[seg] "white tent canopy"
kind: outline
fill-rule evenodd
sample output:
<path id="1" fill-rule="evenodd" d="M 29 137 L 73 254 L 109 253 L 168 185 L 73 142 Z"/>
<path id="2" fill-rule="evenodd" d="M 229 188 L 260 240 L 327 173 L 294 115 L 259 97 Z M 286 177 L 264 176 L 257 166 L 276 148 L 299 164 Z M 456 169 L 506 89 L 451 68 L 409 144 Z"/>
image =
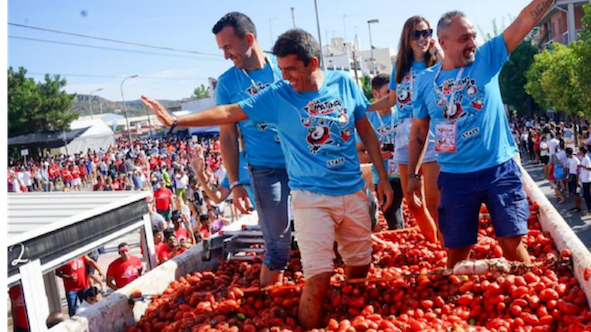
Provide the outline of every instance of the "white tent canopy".
<path id="1" fill-rule="evenodd" d="M 115 139 L 113 131 L 100 118 L 95 120 L 79 120 L 72 122 L 71 129 L 89 128 L 84 133 L 69 143 L 66 147 L 62 147 L 52 150 L 52 154 L 72 154 L 85 152 L 89 149 L 97 151 L 100 149 L 107 150 L 110 145 L 115 145 Z"/>

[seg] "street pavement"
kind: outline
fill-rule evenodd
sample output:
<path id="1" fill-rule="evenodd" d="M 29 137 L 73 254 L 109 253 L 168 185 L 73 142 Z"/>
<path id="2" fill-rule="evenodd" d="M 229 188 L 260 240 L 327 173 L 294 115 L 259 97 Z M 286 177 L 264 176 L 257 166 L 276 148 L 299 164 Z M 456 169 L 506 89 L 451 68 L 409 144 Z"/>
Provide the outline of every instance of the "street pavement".
<path id="1" fill-rule="evenodd" d="M 591 251 L 591 216 L 582 216 L 582 214 L 585 210 L 585 203 L 583 199 L 581 199 L 581 205 L 582 211 L 580 212 L 571 211 L 570 209 L 574 207 L 574 202 L 572 197 L 566 200 L 565 204 L 559 204 L 556 199 L 554 191 L 550 186 L 549 181 L 544 178 L 542 164 L 534 164 L 524 160 L 522 164 L 524 168 L 530 175 L 537 185 L 575 233 L 581 240 L 587 249 Z"/>

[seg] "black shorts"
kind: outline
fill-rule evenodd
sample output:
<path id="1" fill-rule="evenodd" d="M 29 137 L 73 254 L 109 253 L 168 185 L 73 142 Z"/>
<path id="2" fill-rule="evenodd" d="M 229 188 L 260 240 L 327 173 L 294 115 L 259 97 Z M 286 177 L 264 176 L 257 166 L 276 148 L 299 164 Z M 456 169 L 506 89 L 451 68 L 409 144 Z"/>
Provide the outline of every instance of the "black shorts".
<path id="1" fill-rule="evenodd" d="M 547 165 L 549 162 L 549 156 L 542 156 L 541 155 L 540 160 L 544 165 Z"/>
<path id="2" fill-rule="evenodd" d="M 577 175 L 573 174 L 569 174 L 568 177 L 568 189 L 569 193 L 574 194 L 576 194 L 577 184 Z"/>

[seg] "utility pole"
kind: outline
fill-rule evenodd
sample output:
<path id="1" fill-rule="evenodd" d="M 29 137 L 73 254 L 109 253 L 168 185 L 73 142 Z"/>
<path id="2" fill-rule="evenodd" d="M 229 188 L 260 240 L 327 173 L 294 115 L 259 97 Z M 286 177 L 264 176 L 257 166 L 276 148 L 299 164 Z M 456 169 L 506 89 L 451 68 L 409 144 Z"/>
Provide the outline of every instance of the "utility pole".
<path id="1" fill-rule="evenodd" d="M 359 86 L 359 79 L 358 75 L 357 60 L 355 51 L 354 48 L 352 52 L 353 62 L 353 67 L 355 78 L 355 80 L 358 86 Z"/>
<path id="2" fill-rule="evenodd" d="M 323 70 L 327 69 L 325 67 L 323 51 L 323 47 L 321 37 L 321 31 L 318 12 L 317 0 L 314 0 L 315 9 L 317 25 L 317 30 L 318 34 L 319 44 L 321 52 L 320 54 L 321 56 L 320 62 L 321 64 L 321 69 Z"/>
<path id="3" fill-rule="evenodd" d="M 289 8 L 291 9 L 292 21 L 294 30 L 296 28 L 296 24 L 295 9 L 294 7 Z"/>

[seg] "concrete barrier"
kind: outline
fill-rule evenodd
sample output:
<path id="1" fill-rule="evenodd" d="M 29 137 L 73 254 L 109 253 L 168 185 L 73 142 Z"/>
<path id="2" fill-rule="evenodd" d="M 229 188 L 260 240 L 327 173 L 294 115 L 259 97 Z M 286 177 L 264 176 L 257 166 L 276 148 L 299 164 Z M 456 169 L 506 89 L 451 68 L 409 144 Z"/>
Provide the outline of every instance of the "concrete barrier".
<path id="1" fill-rule="evenodd" d="M 588 281 L 584 279 L 584 272 L 586 268 L 591 268 L 591 254 L 575 233 L 550 202 L 537 185 L 525 169 L 521 168 L 523 175 L 524 188 L 528 196 L 533 202 L 537 202 L 540 207 L 540 223 L 543 230 L 550 233 L 554 241 L 556 246 L 559 250 L 568 249 L 572 252 L 572 256 L 574 264 L 574 273 L 586 295 L 588 304 L 591 304 L 591 277 Z"/>
<path id="2" fill-rule="evenodd" d="M 127 303 L 134 290 L 141 290 L 142 294 L 161 294 L 172 281 L 177 279 L 181 276 L 197 271 L 214 269 L 220 262 L 217 256 L 208 261 L 203 261 L 203 244 L 199 243 L 184 253 L 164 263 L 121 289 L 117 290 L 101 301 L 90 307 L 82 313 L 50 329 L 51 332 L 101 332 L 105 331 L 116 332 L 123 331 L 128 327 L 135 325 L 144 313 L 149 303 L 145 302 L 136 302 L 132 309 Z M 246 224 L 252 225 L 257 223 L 258 219 L 256 213 L 242 217 L 234 223 L 225 227 L 224 230 L 237 230 Z"/>

